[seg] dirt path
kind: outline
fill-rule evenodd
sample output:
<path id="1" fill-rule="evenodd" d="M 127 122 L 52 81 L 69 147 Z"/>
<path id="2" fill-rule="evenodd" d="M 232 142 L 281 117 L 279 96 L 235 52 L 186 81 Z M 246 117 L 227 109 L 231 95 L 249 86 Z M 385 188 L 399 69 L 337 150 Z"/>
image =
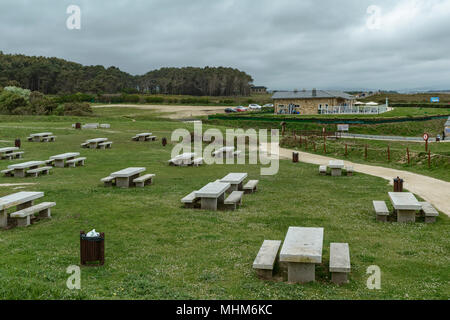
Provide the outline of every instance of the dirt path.
<path id="1" fill-rule="evenodd" d="M 440 180 L 426 176 L 406 171 L 383 167 L 360 164 L 348 161 L 344 161 L 345 165 L 353 165 L 354 171 L 383 178 L 387 180 L 392 184 L 393 178 L 399 176 L 404 180 L 404 187 L 413 193 L 418 195 L 435 206 L 439 210 L 449 216 L 450 216 L 450 182 Z M 327 165 L 329 160 L 334 159 L 329 157 L 312 154 L 290 149 L 280 148 L 280 158 L 291 159 L 292 157 L 292 152 L 299 152 L 299 160 L 306 163 L 321 165 Z M 267 146 L 261 145 L 261 149 Z"/>
<path id="2" fill-rule="evenodd" d="M 96 105 L 91 108 L 107 108 L 111 107 L 126 108 L 132 108 L 148 110 L 154 110 L 163 113 L 167 113 L 167 118 L 174 119 L 184 119 L 196 117 L 201 116 L 210 115 L 218 113 L 224 113 L 225 106 L 191 106 L 169 105 L 145 105 L 123 104 L 108 104 L 106 105 Z"/>

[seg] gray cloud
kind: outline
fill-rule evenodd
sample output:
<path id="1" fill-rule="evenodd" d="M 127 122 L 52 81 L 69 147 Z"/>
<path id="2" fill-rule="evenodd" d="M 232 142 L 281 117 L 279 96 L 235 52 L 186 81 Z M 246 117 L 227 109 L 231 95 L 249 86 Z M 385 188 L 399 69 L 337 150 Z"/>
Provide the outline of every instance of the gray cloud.
<path id="1" fill-rule="evenodd" d="M 121 0 L 117 1 L 95 0 L 2 0 L 0 4 L 0 50 L 6 53 L 21 53 L 29 55 L 55 56 L 89 65 L 113 65 L 133 74 L 140 74 L 165 66 L 229 66 L 238 68 L 251 74 L 258 85 L 265 85 L 272 89 L 317 88 L 376 88 L 392 89 L 415 88 L 435 88 L 450 89 L 450 0 L 276 0 L 191 0 Z M 65 23 L 67 18 L 66 9 L 69 4 L 79 5 L 82 13 L 81 30 L 67 30 Z M 371 4 L 381 7 L 381 27 L 378 31 L 367 28 L 367 9 Z"/>

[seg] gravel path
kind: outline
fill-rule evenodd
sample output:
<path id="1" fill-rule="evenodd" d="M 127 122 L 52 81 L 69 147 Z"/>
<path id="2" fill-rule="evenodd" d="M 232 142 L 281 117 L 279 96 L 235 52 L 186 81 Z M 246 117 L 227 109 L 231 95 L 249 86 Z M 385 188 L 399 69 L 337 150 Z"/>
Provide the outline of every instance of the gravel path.
<path id="1" fill-rule="evenodd" d="M 413 193 L 418 195 L 425 200 L 431 203 L 439 210 L 449 216 L 450 216 L 450 182 L 448 182 L 422 175 L 401 170 L 355 163 L 348 161 L 344 161 L 345 165 L 353 165 L 354 171 L 383 178 L 389 181 L 391 185 L 393 182 L 393 178 L 398 176 L 404 180 L 404 187 Z M 334 159 L 329 157 L 312 154 L 290 149 L 280 148 L 280 158 L 288 159 L 292 159 L 292 152 L 299 152 L 299 161 L 319 165 L 328 165 L 328 161 Z M 263 149 L 267 146 L 261 145 Z"/>

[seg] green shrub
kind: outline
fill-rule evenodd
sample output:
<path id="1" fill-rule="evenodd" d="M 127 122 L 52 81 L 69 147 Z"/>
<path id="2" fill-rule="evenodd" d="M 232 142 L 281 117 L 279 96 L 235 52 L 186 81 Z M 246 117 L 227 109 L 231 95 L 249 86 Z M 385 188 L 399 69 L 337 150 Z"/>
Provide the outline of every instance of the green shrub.
<path id="1" fill-rule="evenodd" d="M 81 93 L 77 93 L 75 94 L 65 95 L 61 95 L 57 98 L 57 102 L 61 103 L 74 102 L 94 102 L 96 98 L 94 95 L 87 94 Z"/>
<path id="2" fill-rule="evenodd" d="M 134 103 L 139 103 L 140 101 L 140 97 L 139 95 L 135 95 L 123 94 L 122 95 L 123 102 Z"/>
<path id="3" fill-rule="evenodd" d="M 147 103 L 162 103 L 164 102 L 164 98 L 163 97 L 148 96 L 144 98 Z"/>
<path id="4" fill-rule="evenodd" d="M 70 116 L 85 116 L 92 115 L 93 111 L 89 104 L 84 102 L 73 102 L 69 103 L 64 103 L 63 106 L 63 115 Z"/>
<path id="5" fill-rule="evenodd" d="M 5 114 L 14 114 L 14 110 L 18 108 L 25 108 L 29 106 L 29 104 L 28 100 L 19 93 L 15 91 L 7 90 L 3 90 L 0 95 L 0 113 Z"/>

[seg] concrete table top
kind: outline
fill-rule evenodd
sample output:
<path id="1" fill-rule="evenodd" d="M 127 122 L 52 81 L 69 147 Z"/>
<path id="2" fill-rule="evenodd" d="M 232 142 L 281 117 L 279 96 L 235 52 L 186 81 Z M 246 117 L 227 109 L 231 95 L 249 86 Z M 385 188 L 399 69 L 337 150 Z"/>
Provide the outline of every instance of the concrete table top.
<path id="1" fill-rule="evenodd" d="M 150 136 L 153 134 L 151 133 L 138 133 L 140 134 L 136 134 L 137 137 L 146 136 Z"/>
<path id="2" fill-rule="evenodd" d="M 388 192 L 389 196 L 394 209 L 399 210 L 421 210 L 422 206 L 421 205 L 413 194 L 409 192 Z"/>
<path id="3" fill-rule="evenodd" d="M 107 138 L 96 138 L 87 140 L 86 139 L 86 143 L 97 143 L 104 142 L 108 140 Z"/>
<path id="4" fill-rule="evenodd" d="M 11 194 L 7 196 L 0 198 L 0 210 L 1 210 L 16 206 L 21 204 L 27 202 L 40 198 L 44 196 L 44 192 L 31 192 L 23 191 L 17 193 Z"/>
<path id="5" fill-rule="evenodd" d="M 195 192 L 195 196 L 201 198 L 219 198 L 219 196 L 225 192 L 230 187 L 230 183 L 225 183 L 215 181 L 217 182 L 213 182 L 209 183 L 203 187 L 199 190 Z"/>
<path id="6" fill-rule="evenodd" d="M 248 174 L 246 173 L 230 173 L 224 177 L 221 180 L 220 178 L 220 182 L 223 182 L 233 184 L 238 184 L 242 182 L 243 180 L 247 178 Z"/>
<path id="7" fill-rule="evenodd" d="M 285 262 L 310 263 L 321 263 L 322 259 L 323 234 L 324 230 L 323 228 L 289 227 L 280 254 L 280 261 Z"/>
<path id="8" fill-rule="evenodd" d="M 11 165 L 8 166 L 9 169 L 24 169 L 36 166 L 44 165 L 46 163 L 43 161 L 30 161 L 26 162 L 17 164 Z"/>
<path id="9" fill-rule="evenodd" d="M 43 137 L 53 135 L 53 133 L 51 132 L 45 132 L 41 133 L 38 133 L 30 134 L 30 137 Z"/>
<path id="10" fill-rule="evenodd" d="M 125 169 L 109 174 L 111 175 L 109 176 L 121 178 L 122 177 L 130 177 L 138 174 L 145 171 L 147 169 L 144 167 L 130 167 Z"/>
<path id="11" fill-rule="evenodd" d="M 5 153 L 18 150 L 20 149 L 17 147 L 3 147 L 5 148 L 0 148 L 0 153 Z"/>
<path id="12" fill-rule="evenodd" d="M 72 152 L 70 153 L 66 153 L 53 156 L 50 157 L 50 159 L 61 160 L 73 157 L 76 157 L 80 155 L 80 153 L 76 152 Z"/>
<path id="13" fill-rule="evenodd" d="M 332 169 L 340 169 L 344 168 L 344 161 L 340 160 L 330 160 L 329 163 L 329 167 Z"/>

